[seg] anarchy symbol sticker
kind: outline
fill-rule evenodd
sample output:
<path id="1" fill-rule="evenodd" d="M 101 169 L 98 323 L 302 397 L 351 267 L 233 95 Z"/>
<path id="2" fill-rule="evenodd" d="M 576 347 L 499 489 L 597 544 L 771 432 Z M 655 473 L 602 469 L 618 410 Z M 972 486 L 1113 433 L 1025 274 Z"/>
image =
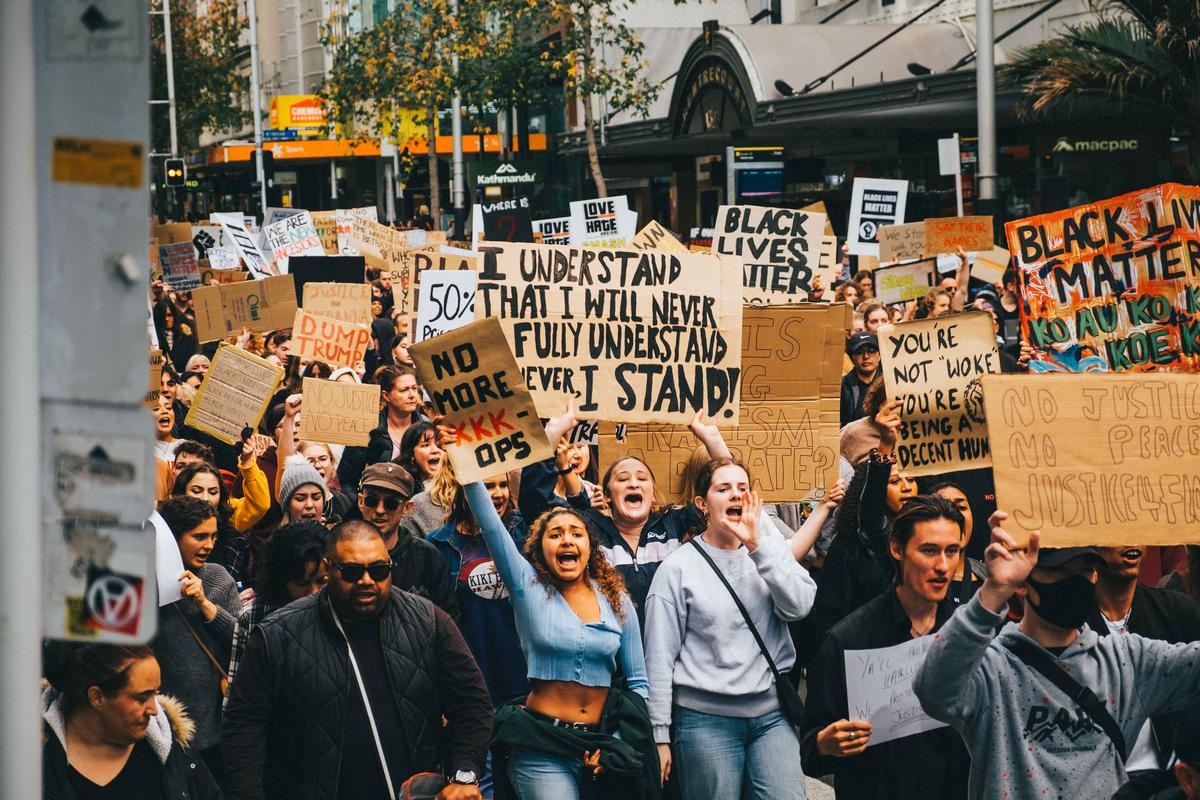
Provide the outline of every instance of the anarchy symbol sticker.
<path id="1" fill-rule="evenodd" d="M 142 581 L 133 577 L 111 572 L 97 572 L 90 577 L 85 596 L 85 605 L 90 624 L 105 630 L 130 634 L 135 633 L 142 603 Z"/>

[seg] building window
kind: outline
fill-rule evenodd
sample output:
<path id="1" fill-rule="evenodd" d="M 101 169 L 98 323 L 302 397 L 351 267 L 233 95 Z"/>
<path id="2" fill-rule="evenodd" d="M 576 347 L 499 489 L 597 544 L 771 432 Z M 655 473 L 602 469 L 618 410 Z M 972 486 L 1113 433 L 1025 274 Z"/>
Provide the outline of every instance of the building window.
<path id="1" fill-rule="evenodd" d="M 373 24 L 378 24 L 389 14 L 388 4 L 388 0 L 372 0 L 372 20 Z"/>

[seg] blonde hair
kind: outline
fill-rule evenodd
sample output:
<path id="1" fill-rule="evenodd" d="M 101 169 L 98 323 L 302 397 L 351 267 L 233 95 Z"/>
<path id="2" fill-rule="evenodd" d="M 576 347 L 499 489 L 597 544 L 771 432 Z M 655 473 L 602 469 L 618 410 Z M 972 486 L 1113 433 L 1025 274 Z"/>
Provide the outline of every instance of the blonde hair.
<path id="1" fill-rule="evenodd" d="M 175 394 L 175 398 L 184 405 L 190 407 L 195 397 L 196 389 L 186 382 L 178 381 L 176 385 Z"/>
<path id="2" fill-rule="evenodd" d="M 710 458 L 705 447 L 697 446 L 685 464 L 682 475 L 682 483 L 676 498 L 676 504 L 682 507 L 691 506 L 697 493 L 696 488 L 697 479 L 703 467 L 709 462 Z"/>

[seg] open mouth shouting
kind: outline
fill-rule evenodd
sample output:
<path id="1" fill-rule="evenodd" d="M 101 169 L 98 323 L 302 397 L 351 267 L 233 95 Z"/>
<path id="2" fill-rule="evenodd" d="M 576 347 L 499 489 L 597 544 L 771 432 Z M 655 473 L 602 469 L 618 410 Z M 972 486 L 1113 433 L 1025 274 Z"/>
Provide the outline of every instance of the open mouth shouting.
<path id="1" fill-rule="evenodd" d="M 743 514 L 742 502 L 736 501 L 726 508 L 724 515 L 725 519 L 731 524 L 736 525 L 741 522 Z"/>
<path id="2" fill-rule="evenodd" d="M 1141 559 L 1143 555 L 1143 550 L 1139 547 L 1128 547 L 1121 550 L 1119 554 L 1121 558 L 1126 564 L 1131 566 L 1137 564 Z"/>

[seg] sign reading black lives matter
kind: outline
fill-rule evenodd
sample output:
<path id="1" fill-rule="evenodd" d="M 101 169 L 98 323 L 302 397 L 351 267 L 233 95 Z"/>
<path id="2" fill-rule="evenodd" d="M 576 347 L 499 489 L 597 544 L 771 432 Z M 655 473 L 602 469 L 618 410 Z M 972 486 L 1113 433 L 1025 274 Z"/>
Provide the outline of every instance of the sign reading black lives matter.
<path id="1" fill-rule="evenodd" d="M 499 322 L 490 317 L 414 345 L 410 349 L 418 375 L 444 422 L 454 433 L 454 441 L 447 448 L 458 481 L 463 484 L 496 476 L 552 457 L 554 451 L 539 420 L 538 413 L 512 354 L 505 343 Z"/>
<path id="2" fill-rule="evenodd" d="M 825 288 L 831 287 L 836 271 L 832 263 L 819 268 L 821 245 L 826 215 L 809 211 L 753 206 L 722 206 L 718 210 L 714 231 L 713 252 L 742 262 L 743 298 L 747 304 L 762 305 L 792 303 L 807 299 L 815 278 L 820 274 Z"/>
<path id="3" fill-rule="evenodd" d="M 867 255 L 879 257 L 879 232 L 882 227 L 900 224 L 904 221 L 908 184 L 907 180 L 895 180 L 868 178 L 855 178 L 852 191 L 851 208 L 847 232 L 847 251 L 853 255 Z"/>
<path id="4" fill-rule="evenodd" d="M 542 416 L 561 414 L 567 394 L 575 397 L 579 418 L 618 421 L 688 422 L 700 408 L 719 425 L 736 424 L 739 405 L 742 312 L 740 263 L 710 254 L 535 245 L 482 245 L 475 317 L 498 316 Z"/>

